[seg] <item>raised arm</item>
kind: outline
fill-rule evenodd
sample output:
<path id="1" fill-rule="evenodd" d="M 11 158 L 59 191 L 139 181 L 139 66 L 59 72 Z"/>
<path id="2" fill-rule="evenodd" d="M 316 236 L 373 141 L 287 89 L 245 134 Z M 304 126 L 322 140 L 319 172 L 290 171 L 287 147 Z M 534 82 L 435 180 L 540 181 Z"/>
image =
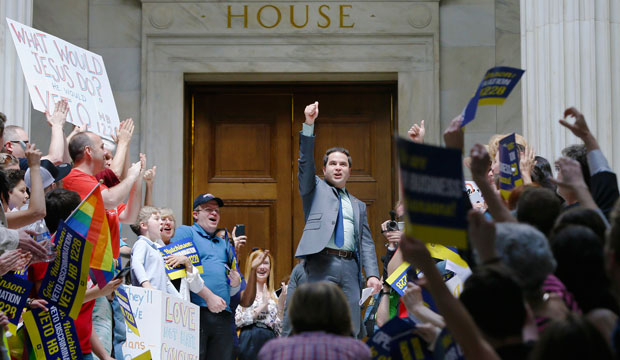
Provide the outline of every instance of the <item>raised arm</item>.
<path id="1" fill-rule="evenodd" d="M 580 164 L 575 160 L 566 157 L 562 157 L 555 162 L 558 169 L 558 175 L 557 179 L 552 179 L 553 182 L 560 187 L 565 188 L 576 196 L 579 205 L 596 211 L 600 211 L 591 194 L 587 186 L 583 177 Z"/>
<path id="2" fill-rule="evenodd" d="M 66 140 L 64 134 L 63 126 L 64 126 L 69 108 L 68 104 L 66 100 L 61 100 L 55 104 L 54 114 L 50 114 L 47 110 L 45 114 L 46 115 L 47 121 L 51 128 L 51 134 L 49 150 L 48 149 L 48 155 L 42 157 L 57 165 L 64 161 L 64 157 L 66 146 Z"/>
<path id="3" fill-rule="evenodd" d="M 300 135 L 300 142 L 298 174 L 299 186 L 299 190 L 303 201 L 303 197 L 313 191 L 316 184 L 315 175 L 314 148 L 314 123 L 319 114 L 318 102 L 313 103 L 313 104 L 306 106 L 304 113 L 305 115 L 305 120 L 302 131 Z"/>
<path id="4" fill-rule="evenodd" d="M 153 206 L 153 191 L 154 181 L 156 174 L 156 166 L 153 166 L 153 168 L 147 170 L 144 174 L 143 178 L 145 182 L 145 191 L 144 206 Z"/>
<path id="5" fill-rule="evenodd" d="M 489 170 L 490 162 L 489 154 L 482 144 L 475 144 L 470 151 L 471 161 L 471 171 L 473 180 L 475 181 L 481 192 L 483 197 L 487 204 L 489 212 L 496 222 L 518 222 L 510 212 L 499 195 L 488 181 L 486 176 Z"/>
<path id="6" fill-rule="evenodd" d="M 102 196 L 106 209 L 114 208 L 115 207 L 125 200 L 132 190 L 134 185 L 138 181 L 138 177 L 141 176 L 141 162 L 135 162 L 129 170 L 127 177 L 115 186 L 102 191 Z"/>
<path id="7" fill-rule="evenodd" d="M 423 271 L 426 281 L 427 286 L 441 314 L 443 315 L 446 325 L 453 335 L 457 342 L 462 348 L 467 359 L 478 359 L 482 360 L 491 359 L 500 359 L 491 346 L 483 337 L 481 332 L 478 328 L 471 316 L 460 301 L 456 299 L 445 285 L 439 272 L 424 243 L 412 237 L 406 237 L 401 240 L 400 245 L 405 260 L 413 264 Z"/>
<path id="8" fill-rule="evenodd" d="M 26 210 L 6 213 L 6 217 L 9 228 L 16 229 L 29 225 L 40 219 L 44 218 L 46 214 L 45 196 L 42 183 L 42 179 L 40 170 L 41 152 L 34 144 L 28 144 L 25 152 L 28 162 L 31 179 L 30 201 Z"/>
<path id="9" fill-rule="evenodd" d="M 129 118 L 120 123 L 120 127 L 115 138 L 114 139 L 117 144 L 116 153 L 109 168 L 116 174 L 119 179 L 123 180 L 126 176 L 128 172 L 126 165 L 129 154 L 129 150 L 134 128 L 133 119 Z"/>
<path id="10" fill-rule="evenodd" d="M 585 119 L 584 115 L 575 108 L 572 107 L 565 110 L 564 114 L 565 118 L 571 116 L 575 118 L 575 123 L 571 124 L 565 120 L 560 120 L 560 123 L 567 128 L 584 142 L 587 152 L 587 159 L 590 176 L 590 189 L 592 197 L 597 205 L 605 214 L 609 214 L 620 195 L 617 180 L 605 157 L 600 148 L 596 138 L 590 131 Z"/>
<path id="11" fill-rule="evenodd" d="M 139 166 L 138 174 L 131 188 L 126 208 L 119 215 L 119 221 L 126 224 L 131 224 L 135 222 L 142 204 L 141 198 L 142 194 L 142 179 L 146 170 L 146 157 L 144 154 L 140 154 L 140 162 L 138 162 Z M 126 177 L 129 178 L 129 175 Z"/>

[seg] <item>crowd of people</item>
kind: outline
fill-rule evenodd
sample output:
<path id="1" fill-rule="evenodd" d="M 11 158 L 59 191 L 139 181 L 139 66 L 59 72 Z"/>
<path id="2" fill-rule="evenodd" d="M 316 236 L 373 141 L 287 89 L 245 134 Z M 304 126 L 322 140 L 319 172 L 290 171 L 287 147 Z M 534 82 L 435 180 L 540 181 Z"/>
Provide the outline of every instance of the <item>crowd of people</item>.
<path id="1" fill-rule="evenodd" d="M 447 286 L 446 260 L 434 257 L 425 243 L 404 234 L 401 227 L 388 220 L 380 224 L 386 245 L 381 273 L 372 237 L 365 203 L 346 190 L 353 159 L 346 148 L 328 148 L 323 158 L 323 178 L 315 174 L 314 128 L 319 114 L 319 102 L 307 105 L 300 136 L 299 191 L 303 206 L 305 227 L 295 254 L 298 260 L 287 281 L 279 283 L 274 274 L 276 256 L 266 249 L 253 249 L 246 260 L 235 257 L 241 247 L 250 246 L 253 239 L 219 227 L 223 199 L 209 193 L 198 195 L 192 205 L 192 225 L 178 225 L 172 209 L 154 206 L 153 195 L 156 167 L 148 168 L 145 154 L 131 164 L 129 151 L 135 126 L 130 118 L 122 122 L 112 142 L 78 126 L 66 137 L 63 130 L 69 106 L 62 100 L 46 115 L 51 129 L 50 149 L 45 157 L 20 126 L 6 125 L 7 119 L 0 112 L 0 139 L 2 144 L 0 180 L 0 274 L 14 273 L 35 283 L 27 307 L 46 309 L 47 303 L 37 295 L 50 260 L 56 256 L 49 241 L 40 241 L 40 234 L 55 232 L 59 224 L 99 185 L 110 229 L 110 241 L 119 271 L 123 257 L 130 262 L 130 285 L 159 290 L 200 306 L 200 359 L 370 359 L 372 350 L 360 339 L 369 338 L 394 317 L 409 317 L 417 323 L 415 330 L 431 353 L 444 329 L 451 333 L 467 359 L 620 359 L 619 305 L 616 291 L 620 286 L 620 205 L 617 179 L 580 111 L 569 107 L 560 123 L 583 142 L 566 148 L 553 167 L 531 147 L 521 135 L 516 136 L 522 185 L 513 189 L 507 201 L 499 194 L 500 142 L 506 135 L 494 135 L 487 145 L 475 144 L 464 160 L 485 201 L 471 206 L 467 215 L 469 248 L 457 250 L 471 271 L 458 298 Z M 121 277 L 98 287 L 91 278 L 75 325 L 84 359 L 124 359 L 125 323 L 114 291 L 124 282 Z M 160 247 L 192 239 L 203 271 L 184 255 L 161 256 Z M 456 116 L 444 133 L 445 146 L 465 152 L 461 116 Z M 405 262 L 412 264 L 402 296 L 386 280 Z M 411 127 L 408 134 L 411 141 L 423 144 L 426 131 L 424 121 Z M 121 236 L 121 224 L 128 224 L 137 237 L 131 246 Z M 165 268 L 185 268 L 186 277 L 171 280 Z M 360 303 L 362 289 L 370 289 L 372 296 L 363 313 Z M 405 219 L 405 205 L 400 201 L 395 207 L 396 223 Z M 434 307 L 423 298 L 423 291 L 431 295 Z M 0 323 L 6 327 L 9 319 L 2 313 Z"/>

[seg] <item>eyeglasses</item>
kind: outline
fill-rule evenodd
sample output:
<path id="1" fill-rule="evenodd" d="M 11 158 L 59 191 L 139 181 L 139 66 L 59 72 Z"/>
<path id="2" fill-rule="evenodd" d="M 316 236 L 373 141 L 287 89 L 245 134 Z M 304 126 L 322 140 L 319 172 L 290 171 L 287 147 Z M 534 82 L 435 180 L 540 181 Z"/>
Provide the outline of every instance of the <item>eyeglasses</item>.
<path id="1" fill-rule="evenodd" d="M 217 214 L 221 213 L 220 212 L 220 210 L 216 208 L 200 208 L 195 211 L 198 212 L 203 211 L 207 213 L 211 213 L 213 212 Z"/>
<path id="2" fill-rule="evenodd" d="M 14 143 L 18 143 L 22 142 L 26 144 L 29 144 L 29 140 L 10 140 L 10 142 Z"/>

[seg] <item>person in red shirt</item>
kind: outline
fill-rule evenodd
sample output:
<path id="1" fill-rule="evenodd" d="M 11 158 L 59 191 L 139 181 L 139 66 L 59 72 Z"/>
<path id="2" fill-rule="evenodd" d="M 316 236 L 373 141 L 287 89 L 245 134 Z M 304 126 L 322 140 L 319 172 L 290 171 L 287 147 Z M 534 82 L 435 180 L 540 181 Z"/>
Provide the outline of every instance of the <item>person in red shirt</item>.
<path id="1" fill-rule="evenodd" d="M 113 253 L 115 259 L 119 254 L 119 222 L 130 224 L 135 222 L 141 203 L 142 184 L 141 180 L 145 169 L 146 157 L 141 153 L 141 161 L 135 163 L 128 169 L 126 177 L 117 185 L 110 188 L 100 183 L 101 193 L 108 217 L 110 229 Z M 104 155 L 104 145 L 102 139 L 96 134 L 89 132 L 82 132 L 74 136 L 69 143 L 69 153 L 74 162 L 74 168 L 63 180 L 64 188 L 77 192 L 83 200 L 93 189 L 99 183 L 95 175 L 103 170 L 105 162 Z M 90 340 L 92 331 L 92 312 L 94 305 L 94 300 L 83 304 L 80 314 L 75 322 L 78 335 L 84 359 L 91 359 L 93 351 L 97 350 L 91 346 Z M 127 198 L 127 206 L 119 206 Z"/>

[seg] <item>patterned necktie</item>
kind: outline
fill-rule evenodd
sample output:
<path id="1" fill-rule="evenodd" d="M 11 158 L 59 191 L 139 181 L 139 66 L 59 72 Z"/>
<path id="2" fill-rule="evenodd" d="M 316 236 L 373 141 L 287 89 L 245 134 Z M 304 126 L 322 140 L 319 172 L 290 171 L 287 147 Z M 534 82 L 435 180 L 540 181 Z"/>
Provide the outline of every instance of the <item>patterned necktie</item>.
<path id="1" fill-rule="evenodd" d="M 338 194 L 339 206 L 338 215 L 336 220 L 335 233 L 335 245 L 339 248 L 341 248 L 344 244 L 344 230 L 343 219 L 342 200 L 340 191 L 338 188 Z"/>

